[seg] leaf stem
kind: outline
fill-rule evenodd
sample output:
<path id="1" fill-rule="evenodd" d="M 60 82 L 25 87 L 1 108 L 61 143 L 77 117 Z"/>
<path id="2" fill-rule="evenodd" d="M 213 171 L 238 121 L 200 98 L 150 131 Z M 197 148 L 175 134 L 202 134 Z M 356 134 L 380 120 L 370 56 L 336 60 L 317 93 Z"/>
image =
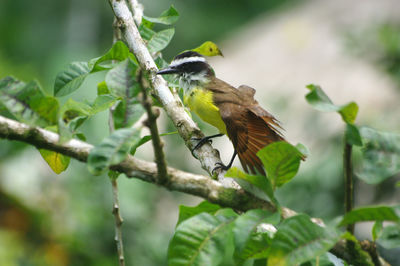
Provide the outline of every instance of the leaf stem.
<path id="1" fill-rule="evenodd" d="M 345 215 L 353 209 L 353 195 L 354 191 L 353 180 L 352 163 L 351 159 L 352 155 L 352 145 L 348 143 L 346 137 L 344 139 L 345 145 L 344 143 L 343 165 L 344 171 L 345 193 L 344 202 L 345 200 Z M 349 233 L 354 234 L 355 224 L 351 224 L 347 225 L 346 229 Z"/>

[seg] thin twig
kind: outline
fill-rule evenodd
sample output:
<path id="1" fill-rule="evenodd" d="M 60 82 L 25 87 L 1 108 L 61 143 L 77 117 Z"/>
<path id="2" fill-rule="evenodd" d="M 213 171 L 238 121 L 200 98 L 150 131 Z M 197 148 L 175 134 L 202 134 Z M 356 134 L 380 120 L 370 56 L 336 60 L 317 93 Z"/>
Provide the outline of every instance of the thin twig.
<path id="1" fill-rule="evenodd" d="M 123 220 L 120 214 L 120 210 L 118 196 L 118 188 L 117 179 L 115 178 L 111 178 L 112 189 L 113 195 L 113 207 L 112 212 L 114 216 L 115 220 L 115 240 L 117 247 L 118 256 L 119 264 L 120 266 L 124 266 L 126 264 L 125 263 L 122 234 L 121 225 L 122 227 Z"/>
<path id="2" fill-rule="evenodd" d="M 343 159 L 344 176 L 345 188 L 345 213 L 346 213 L 350 212 L 353 208 L 353 180 L 352 163 L 351 159 L 352 155 L 352 145 L 347 143 L 346 139 L 345 139 Z M 355 224 L 351 224 L 347 225 L 346 229 L 349 233 L 354 234 Z"/>
<path id="3" fill-rule="evenodd" d="M 118 256 L 119 266 L 125 266 L 125 262 L 123 246 L 122 230 L 122 226 L 123 220 L 120 214 L 119 200 L 118 195 L 118 189 L 117 178 L 111 177 L 110 178 L 112 189 L 113 201 L 112 214 L 114 215 L 115 225 L 115 236 L 114 238 L 116 243 Z M 115 108 L 115 106 L 112 106 L 109 111 L 109 125 L 110 131 L 111 133 L 115 130 L 113 116 L 113 111 Z"/>
<path id="4" fill-rule="evenodd" d="M 113 202 L 112 213 L 114 215 L 115 225 L 115 236 L 114 238 L 116 243 L 118 256 L 119 266 L 125 266 L 125 261 L 123 245 L 122 228 L 123 219 L 120 213 L 119 197 L 117 177 L 110 177 L 112 189 Z M 115 43 L 122 38 L 120 29 L 119 28 L 117 19 L 114 18 L 113 27 L 113 43 Z M 114 132 L 115 128 L 114 121 L 113 117 L 115 108 L 116 108 L 116 104 L 111 106 L 109 110 L 109 120 L 108 118 L 109 125 L 109 129 L 110 133 Z"/>
<path id="5" fill-rule="evenodd" d="M 143 79 L 143 71 L 140 71 L 138 77 L 138 81 L 142 89 L 142 104 L 145 109 L 147 113 L 147 121 L 146 119 L 145 124 L 150 130 L 152 143 L 154 151 L 155 161 L 157 165 L 158 178 L 157 180 L 159 184 L 165 184 L 168 180 L 167 165 L 163 148 L 164 145 L 159 135 L 157 123 L 157 119 L 159 115 L 159 110 L 153 110 L 151 99 L 148 97 L 146 87 L 144 83 L 147 83 Z"/>

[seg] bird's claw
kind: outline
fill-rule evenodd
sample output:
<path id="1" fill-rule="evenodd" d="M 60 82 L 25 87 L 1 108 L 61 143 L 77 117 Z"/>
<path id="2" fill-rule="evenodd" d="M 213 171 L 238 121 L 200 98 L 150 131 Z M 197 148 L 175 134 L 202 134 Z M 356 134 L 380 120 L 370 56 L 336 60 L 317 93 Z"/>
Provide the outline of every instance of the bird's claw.
<path id="1" fill-rule="evenodd" d="M 210 141 L 210 139 L 206 137 L 202 138 L 196 138 L 194 137 L 190 139 L 193 141 L 198 141 L 198 142 L 195 146 L 191 151 L 192 151 L 192 153 L 197 149 L 201 147 L 204 143 L 208 141 L 211 145 L 212 141 L 211 139 Z"/>
<path id="2" fill-rule="evenodd" d="M 229 168 L 230 170 L 230 166 L 229 165 L 227 166 L 220 162 L 218 162 L 214 164 L 217 165 L 212 171 L 212 173 L 213 175 L 215 171 L 219 169 L 223 170 L 224 171 L 228 170 Z"/>

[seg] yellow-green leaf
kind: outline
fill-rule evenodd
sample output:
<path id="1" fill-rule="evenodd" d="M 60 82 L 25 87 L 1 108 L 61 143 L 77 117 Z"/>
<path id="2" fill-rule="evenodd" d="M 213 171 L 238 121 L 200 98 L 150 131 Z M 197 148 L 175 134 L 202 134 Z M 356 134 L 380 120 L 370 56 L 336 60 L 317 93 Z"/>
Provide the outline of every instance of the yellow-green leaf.
<path id="1" fill-rule="evenodd" d="M 50 167 L 56 174 L 59 174 L 67 169 L 68 166 L 70 161 L 70 157 L 64 155 L 56 152 L 43 149 L 39 149 L 40 154 Z"/>

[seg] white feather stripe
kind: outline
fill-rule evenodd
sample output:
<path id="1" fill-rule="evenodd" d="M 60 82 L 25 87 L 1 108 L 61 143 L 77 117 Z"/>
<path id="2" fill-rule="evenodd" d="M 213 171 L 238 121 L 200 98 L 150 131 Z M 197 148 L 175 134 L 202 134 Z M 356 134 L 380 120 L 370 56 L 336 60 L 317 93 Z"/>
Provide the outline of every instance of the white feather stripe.
<path id="1" fill-rule="evenodd" d="M 196 56 L 197 57 L 189 57 L 177 59 L 172 61 L 169 67 L 175 67 L 182 64 L 192 62 L 206 62 L 205 58 Z"/>

